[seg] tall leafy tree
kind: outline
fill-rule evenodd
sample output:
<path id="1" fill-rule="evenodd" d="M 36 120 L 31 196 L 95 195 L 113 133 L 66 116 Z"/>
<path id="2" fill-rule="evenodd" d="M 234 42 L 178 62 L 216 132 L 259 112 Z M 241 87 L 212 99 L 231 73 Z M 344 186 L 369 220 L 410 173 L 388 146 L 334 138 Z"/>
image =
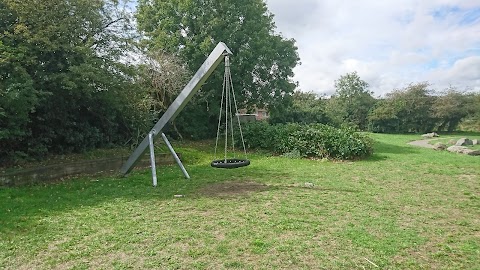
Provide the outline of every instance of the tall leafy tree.
<path id="1" fill-rule="evenodd" d="M 139 29 L 149 38 L 145 40 L 149 47 L 162 49 L 179 56 L 188 66 L 191 72 L 196 71 L 216 44 L 221 41 L 225 42 L 234 53 L 231 61 L 234 87 L 237 94 L 237 100 L 242 107 L 254 106 L 263 107 L 273 110 L 281 108 L 283 103 L 293 92 L 296 86 L 292 79 L 293 73 L 292 69 L 296 66 L 299 60 L 294 39 L 286 39 L 274 32 L 273 14 L 269 13 L 265 3 L 261 0 L 238 1 L 234 0 L 173 0 L 169 1 L 157 0 L 140 0 L 137 15 Z M 199 133 L 206 127 L 213 131 L 205 122 L 215 123 L 217 111 L 220 101 L 222 82 L 222 73 L 220 68 L 212 76 L 202 88 L 195 100 L 180 117 L 196 119 L 188 124 L 195 129 L 190 133 Z"/>
<path id="2" fill-rule="evenodd" d="M 134 108 L 129 101 L 135 97 L 130 91 L 133 87 L 134 74 L 129 66 L 120 60 L 125 54 L 130 38 L 124 34 L 130 31 L 128 14 L 122 6 L 123 2 L 114 0 L 68 0 L 30 1 L 2 0 L 0 4 L 2 16 L 0 24 L 1 31 L 0 56 L 0 95 L 8 97 L 0 102 L 0 122 L 2 126 L 0 142 L 1 157 L 10 157 L 14 155 L 44 154 L 50 151 L 62 152 L 83 150 L 89 148 L 127 140 L 127 134 L 133 120 L 126 114 Z M 11 122 L 16 118 L 21 118 L 20 125 L 13 127 L 4 124 L 5 120 Z M 12 110 L 19 114 L 12 118 Z"/>
<path id="3" fill-rule="evenodd" d="M 334 119 L 336 119 L 337 124 L 346 122 L 351 124 L 362 130 L 366 129 L 368 124 L 367 116 L 375 103 L 375 100 L 372 96 L 372 92 L 368 91 L 369 84 L 360 78 L 356 71 L 353 72 L 343 75 L 337 80 L 335 82 L 335 93 L 330 100 L 328 108 L 329 107 L 330 116 Z"/>
<path id="4" fill-rule="evenodd" d="M 17 14 L 15 10 L 8 6 L 6 2 L 0 1 L 0 38 L 0 160 L 8 155 L 12 155 L 15 149 L 21 143 L 20 139 L 29 135 L 30 131 L 26 128 L 29 122 L 29 114 L 33 112 L 38 102 L 38 93 L 35 89 L 33 80 L 25 66 L 21 64 L 29 61 L 29 48 L 25 43 L 25 39 L 20 35 L 14 33 L 22 32 L 22 27 L 16 26 Z"/>

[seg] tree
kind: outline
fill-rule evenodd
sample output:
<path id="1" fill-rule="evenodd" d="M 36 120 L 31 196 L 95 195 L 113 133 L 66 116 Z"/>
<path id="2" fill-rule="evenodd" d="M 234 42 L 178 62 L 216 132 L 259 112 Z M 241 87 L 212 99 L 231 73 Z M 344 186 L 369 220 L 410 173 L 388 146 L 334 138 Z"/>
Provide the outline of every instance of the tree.
<path id="1" fill-rule="evenodd" d="M 92 147 L 103 146 L 128 140 L 136 116 L 133 101 L 138 96 L 134 82 L 135 70 L 120 60 L 125 57 L 129 44 L 131 30 L 128 14 L 122 7 L 121 1 L 111 0 L 68 0 L 30 1 L 3 0 L 0 4 L 2 19 L 0 23 L 1 32 L 0 55 L 0 123 L 2 127 L 0 138 L 0 153 L 5 163 L 15 156 L 34 155 L 38 156 L 51 152 L 81 151 Z"/>
<path id="2" fill-rule="evenodd" d="M 15 31 L 22 31 L 21 27 L 16 26 L 17 13 L 3 1 L 0 4 L 0 36 L 0 137 L 0 163 L 3 157 L 12 156 L 20 143 L 20 139 L 31 134 L 27 127 L 29 120 L 29 115 L 35 108 L 38 103 L 38 94 L 34 87 L 34 82 L 24 66 L 19 63 L 28 61 L 28 47 L 25 46 L 24 39 L 19 35 L 14 35 Z"/>
<path id="3" fill-rule="evenodd" d="M 478 93 L 468 93 L 470 94 L 465 94 L 465 98 L 467 99 L 467 104 L 465 105 L 468 109 L 468 115 L 464 118 L 462 120 L 461 124 L 459 125 L 462 130 L 467 130 L 479 132 L 480 130 L 480 94 Z"/>
<path id="4" fill-rule="evenodd" d="M 296 86 L 292 81 L 293 71 L 299 60 L 293 39 L 286 39 L 279 35 L 274 33 L 273 15 L 268 12 L 266 5 L 262 0 L 239 1 L 231 0 L 173 0 L 169 1 L 157 0 L 140 0 L 137 15 L 139 29 L 149 38 L 144 40 L 149 47 L 161 49 L 178 56 L 186 63 L 192 73 L 196 71 L 217 43 L 221 41 L 225 42 L 233 52 L 231 69 L 238 103 L 243 107 L 267 107 L 270 111 L 279 110 L 286 101 L 287 97 L 292 94 Z M 221 71 L 216 71 L 202 88 L 191 103 L 186 107 L 186 111 L 179 116 L 179 121 L 187 121 L 189 125 L 183 125 L 184 129 L 191 128 L 188 132 L 193 135 L 214 130 L 220 102 L 221 90 L 223 77 Z M 187 117 L 191 117 L 190 122 Z"/>
<path id="5" fill-rule="evenodd" d="M 354 72 L 343 75 L 337 80 L 335 82 L 335 93 L 330 100 L 328 110 L 331 118 L 336 120 L 337 124 L 347 122 L 362 130 L 366 130 L 368 122 L 367 118 L 370 111 L 375 103 L 375 100 L 372 96 L 372 92 L 368 91 L 369 84 L 362 80 L 355 70 Z"/>
<path id="6" fill-rule="evenodd" d="M 300 123 L 307 124 L 316 123 L 329 124 L 332 120 L 327 116 L 325 108 L 326 101 L 313 92 L 309 92 L 295 91 L 292 97 L 292 104 L 286 108 L 282 113 L 278 114 L 271 114 L 269 121 L 272 123 Z"/>
<path id="7" fill-rule="evenodd" d="M 432 112 L 434 117 L 437 118 L 439 123 L 438 128 L 439 131 L 446 130 L 450 132 L 455 130 L 459 124 L 462 120 L 464 118 L 471 113 L 473 106 L 469 106 L 469 97 L 463 93 L 459 92 L 455 88 L 451 87 L 446 90 L 440 96 L 436 97 L 433 105 Z"/>
<path id="8" fill-rule="evenodd" d="M 423 133 L 428 131 L 432 131 L 436 126 L 437 122 L 432 110 L 434 99 L 431 95 L 431 91 L 427 82 L 412 84 L 403 89 L 395 90 L 391 93 L 387 94 L 387 98 L 380 103 L 369 115 L 369 126 L 372 131 L 379 132 L 419 132 Z"/>
<path id="9" fill-rule="evenodd" d="M 376 105 L 369 114 L 368 119 L 369 123 L 368 128 L 370 131 L 384 133 L 398 133 L 403 131 L 399 115 L 402 109 L 402 105 L 388 97 L 386 99 L 382 99 L 377 102 Z"/>
<path id="10" fill-rule="evenodd" d="M 156 123 L 161 116 L 167 109 L 179 93 L 182 88 L 188 81 L 189 73 L 185 66 L 181 64 L 180 60 L 176 56 L 160 51 L 151 50 L 145 53 L 145 59 L 144 63 L 140 65 L 140 78 L 139 82 L 144 89 L 146 89 L 146 94 L 141 102 L 142 110 L 150 112 L 150 123 Z M 172 123 L 177 135 L 181 138 L 183 137 L 176 127 L 175 122 Z"/>

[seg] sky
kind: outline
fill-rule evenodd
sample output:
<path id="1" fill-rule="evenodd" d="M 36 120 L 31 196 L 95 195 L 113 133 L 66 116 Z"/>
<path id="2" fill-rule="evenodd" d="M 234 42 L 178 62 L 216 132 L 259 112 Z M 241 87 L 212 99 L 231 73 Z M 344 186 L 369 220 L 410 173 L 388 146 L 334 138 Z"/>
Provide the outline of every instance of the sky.
<path id="1" fill-rule="evenodd" d="M 269 11 L 273 13 L 277 31 L 287 38 L 295 38 L 301 64 L 294 69 L 295 75 L 293 79 L 299 83 L 299 89 L 303 91 L 312 91 L 321 95 L 331 95 L 334 91 L 334 81 L 346 73 L 357 71 L 360 78 L 368 83 L 375 96 L 380 97 L 393 90 L 403 88 L 412 83 L 429 81 L 433 90 L 440 91 L 452 86 L 461 91 L 469 91 L 480 92 L 480 0 L 358 0 L 354 1 L 340 0 L 266 0 Z"/>

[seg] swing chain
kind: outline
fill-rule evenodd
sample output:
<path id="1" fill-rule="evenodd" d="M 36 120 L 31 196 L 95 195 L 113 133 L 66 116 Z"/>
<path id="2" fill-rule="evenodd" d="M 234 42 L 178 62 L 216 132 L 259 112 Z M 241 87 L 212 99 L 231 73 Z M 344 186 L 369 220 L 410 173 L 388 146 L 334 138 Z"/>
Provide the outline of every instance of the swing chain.
<path id="1" fill-rule="evenodd" d="M 218 122 L 214 156 L 216 161 L 218 142 L 220 135 L 220 127 L 224 125 L 222 125 L 222 115 L 225 114 L 225 131 L 224 158 L 223 163 L 225 164 L 228 162 L 233 163 L 243 161 L 235 158 L 235 148 L 233 122 L 233 115 L 232 110 L 234 109 L 238 124 L 240 135 L 245 156 L 244 164 L 248 165 L 250 163 L 247 159 L 246 149 L 242 131 L 240 121 L 237 104 L 234 91 L 231 73 L 230 68 L 230 60 L 228 55 L 224 55 L 225 65 L 225 69 L 223 82 L 222 89 L 222 96 L 219 117 Z M 228 146 L 228 142 L 229 122 L 230 120 L 230 127 L 231 139 L 232 147 L 233 159 L 227 159 Z M 231 103 L 233 98 L 233 104 Z M 232 167 L 236 167 L 233 164 Z M 225 105 L 225 111 L 224 108 L 224 103 Z M 248 164 L 245 162 L 248 161 Z"/>

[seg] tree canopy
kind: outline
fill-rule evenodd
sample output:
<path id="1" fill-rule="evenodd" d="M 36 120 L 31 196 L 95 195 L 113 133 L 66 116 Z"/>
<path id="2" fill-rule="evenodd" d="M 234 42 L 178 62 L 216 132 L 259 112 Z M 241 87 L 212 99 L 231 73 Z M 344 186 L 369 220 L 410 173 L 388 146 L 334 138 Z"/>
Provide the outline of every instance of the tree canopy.
<path id="1" fill-rule="evenodd" d="M 474 106 L 474 100 L 472 95 L 467 95 L 463 93 L 452 87 L 451 87 L 446 90 L 439 96 L 435 98 L 432 109 L 433 117 L 437 119 L 438 125 L 438 130 L 446 130 L 450 132 L 455 130 L 463 119 L 467 116 L 475 113 Z"/>
<path id="2" fill-rule="evenodd" d="M 10 158 L 25 155 L 42 155 L 49 151 L 58 152 L 79 151 L 128 139 L 134 115 L 130 100 L 134 100 L 134 95 L 127 93 L 133 87 L 132 80 L 134 75 L 129 66 L 119 60 L 127 53 L 129 25 L 128 14 L 123 10 L 119 1 L 99 0 L 79 0 L 23 1 L 5 0 L 0 3 L 1 14 L 0 30 L 0 123 L 2 127 L 0 134 L 0 153 L 2 157 Z"/>
<path id="3" fill-rule="evenodd" d="M 371 130 L 381 132 L 417 132 L 421 133 L 434 130 L 438 125 L 438 120 L 434 115 L 434 107 L 435 97 L 432 95 L 433 91 L 429 88 L 430 86 L 427 82 L 423 82 L 410 85 L 403 89 L 398 89 L 388 94 L 371 113 L 369 117 Z M 440 100 L 443 98 L 437 98 Z"/>
<path id="4" fill-rule="evenodd" d="M 360 78 L 356 71 L 341 76 L 338 80 L 335 81 L 335 93 L 332 97 L 328 105 L 328 111 L 331 118 L 335 120 L 337 125 L 343 123 L 347 123 L 364 131 L 367 127 L 368 122 L 367 118 L 370 110 L 375 102 L 375 100 L 368 89 L 369 84 Z"/>
<path id="5" fill-rule="evenodd" d="M 329 100 L 323 99 L 313 92 L 304 92 L 297 90 L 292 96 L 292 103 L 288 106 L 284 108 L 281 112 L 276 112 L 271 115 L 269 121 L 272 123 L 295 123 L 310 124 L 314 123 L 331 124 L 332 120 L 328 116 L 326 110 L 326 105 Z"/>
<path id="6" fill-rule="evenodd" d="M 173 0 L 169 1 L 155 0 L 140 0 L 137 15 L 139 29 L 148 37 L 144 42 L 148 47 L 161 49 L 179 56 L 188 66 L 191 72 L 196 71 L 217 43 L 221 41 L 225 42 L 233 52 L 231 71 L 238 102 L 244 107 L 268 107 L 271 111 L 281 107 L 284 99 L 292 94 L 296 86 L 292 79 L 293 73 L 292 69 L 298 64 L 299 59 L 294 39 L 285 39 L 274 31 L 273 15 L 268 12 L 266 5 L 262 0 L 239 1 L 231 0 Z M 194 119 L 204 127 L 206 118 L 215 123 L 216 108 L 219 104 L 223 77 L 220 71 L 213 73 L 211 77 L 203 87 L 197 97 L 197 106 L 191 104 L 185 109 L 194 108 L 195 113 L 185 113 Z M 201 127 L 197 127 L 196 132 L 200 131 Z"/>

